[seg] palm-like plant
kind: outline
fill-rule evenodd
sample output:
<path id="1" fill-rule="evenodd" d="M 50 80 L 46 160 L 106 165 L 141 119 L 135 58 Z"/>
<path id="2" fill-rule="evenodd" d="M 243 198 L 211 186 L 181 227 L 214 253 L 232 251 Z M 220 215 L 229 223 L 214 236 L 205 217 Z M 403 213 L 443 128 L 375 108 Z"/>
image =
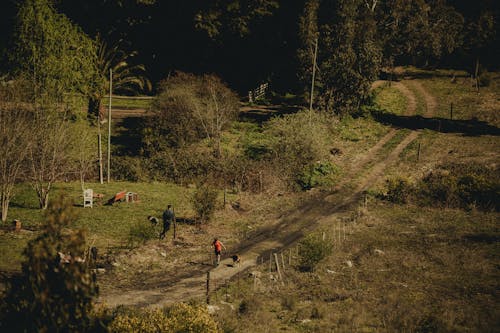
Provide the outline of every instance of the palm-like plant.
<path id="1" fill-rule="evenodd" d="M 111 47 L 97 35 L 97 59 L 96 59 L 99 76 L 96 81 L 96 88 L 90 98 L 89 103 L 89 117 L 94 119 L 101 115 L 101 100 L 107 92 L 109 85 L 109 74 L 112 70 L 113 90 L 122 93 L 135 93 L 147 91 L 151 91 L 152 86 L 150 81 L 145 74 L 145 66 L 141 64 L 137 65 L 131 65 L 130 60 L 137 55 L 136 51 L 127 52 L 120 48 L 124 40 L 119 40 L 116 44 Z"/>

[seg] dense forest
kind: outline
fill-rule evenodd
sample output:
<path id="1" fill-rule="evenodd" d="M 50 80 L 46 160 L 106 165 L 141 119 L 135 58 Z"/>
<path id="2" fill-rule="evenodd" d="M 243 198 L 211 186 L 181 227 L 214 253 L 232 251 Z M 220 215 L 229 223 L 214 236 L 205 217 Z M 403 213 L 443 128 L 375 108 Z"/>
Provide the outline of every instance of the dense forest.
<path id="1" fill-rule="evenodd" d="M 219 75 L 235 89 L 243 93 L 262 82 L 271 82 L 275 90 L 292 91 L 304 89 L 300 79 L 305 79 L 310 67 L 314 41 L 318 39 L 320 67 L 324 67 L 323 76 L 330 70 L 329 60 L 342 66 L 354 66 L 349 51 L 365 51 L 366 69 L 361 69 L 362 76 L 370 77 L 377 73 L 379 66 L 410 64 L 432 67 L 462 67 L 474 73 L 477 60 L 483 69 L 493 70 L 498 65 L 500 32 L 498 23 L 500 4 L 493 0 L 468 1 L 464 0 L 418 0 L 414 1 L 396 0 L 379 1 L 375 0 L 338 1 L 326 0 L 289 1 L 269 0 L 249 1 L 245 0 L 183 1 L 148 0 L 60 0 L 54 2 L 60 12 L 65 14 L 91 38 L 98 36 L 110 45 L 118 43 L 129 52 L 137 51 L 134 62 L 145 65 L 149 78 L 155 83 L 177 70 L 195 73 L 214 73 Z M 0 48 L 6 53 L 15 25 L 17 9 L 21 1 L 7 0 L 3 2 Z M 4 56 L 3 69 L 8 66 Z"/>

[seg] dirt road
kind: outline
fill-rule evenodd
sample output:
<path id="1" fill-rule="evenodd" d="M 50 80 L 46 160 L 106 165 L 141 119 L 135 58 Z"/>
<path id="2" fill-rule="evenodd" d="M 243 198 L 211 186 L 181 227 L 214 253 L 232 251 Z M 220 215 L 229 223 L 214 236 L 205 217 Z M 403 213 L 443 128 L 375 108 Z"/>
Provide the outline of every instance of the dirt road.
<path id="1" fill-rule="evenodd" d="M 124 305 L 144 307 L 159 307 L 176 302 L 203 297 L 205 293 L 206 274 L 209 270 L 211 279 L 218 281 L 228 280 L 240 273 L 249 270 L 260 262 L 260 258 L 268 258 L 270 252 L 276 252 L 289 247 L 320 225 L 337 221 L 339 215 L 357 206 L 364 191 L 374 184 L 383 174 L 387 168 L 397 162 L 401 152 L 421 134 L 417 131 L 412 131 L 403 138 L 398 145 L 383 157 L 378 154 L 382 147 L 402 129 L 393 128 L 372 147 L 362 158 L 355 161 L 345 179 L 333 193 L 315 195 L 294 210 L 289 212 L 274 224 L 264 227 L 253 235 L 251 241 L 242 242 L 234 252 L 239 254 L 243 259 L 240 266 L 232 267 L 231 259 L 222 260 L 220 267 L 214 268 L 209 266 L 201 267 L 197 266 L 184 270 L 182 275 L 173 277 L 166 275 L 163 282 L 154 288 L 145 289 L 111 290 L 103 290 L 99 300 L 110 306 Z M 432 96 L 417 82 L 402 81 L 392 84 L 406 97 L 408 104 L 405 115 L 415 114 L 417 107 L 417 100 L 412 91 L 408 86 L 413 85 L 425 99 L 426 107 L 426 116 L 432 116 L 435 110 L 436 104 Z M 370 163 L 374 163 L 372 167 L 367 170 L 362 169 Z M 353 179 L 357 179 L 355 186 L 349 186 Z M 384 83 L 375 83 L 379 85 Z"/>

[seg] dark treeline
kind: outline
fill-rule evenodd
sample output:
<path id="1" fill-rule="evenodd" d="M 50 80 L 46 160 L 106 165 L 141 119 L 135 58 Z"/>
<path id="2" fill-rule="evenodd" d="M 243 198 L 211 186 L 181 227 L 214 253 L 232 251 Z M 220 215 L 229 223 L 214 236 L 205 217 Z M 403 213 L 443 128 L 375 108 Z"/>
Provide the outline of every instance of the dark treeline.
<path id="1" fill-rule="evenodd" d="M 56 0 L 59 9 L 77 24 L 92 38 L 98 34 L 111 45 L 122 39 L 130 50 L 139 51 L 135 61 L 146 66 L 148 75 L 152 82 L 156 83 L 175 70 L 197 73 L 215 73 L 221 76 L 233 87 L 242 92 L 264 81 L 271 81 L 276 90 L 295 90 L 304 86 L 299 83 L 301 67 L 298 55 L 304 44 L 300 29 L 308 8 L 317 2 L 321 14 L 318 23 L 321 29 L 322 20 L 340 20 L 339 14 L 321 18 L 334 7 L 345 7 L 342 0 L 298 0 L 294 1 L 278 0 L 218 0 L 208 1 L 182 0 Z M 355 9 L 358 13 L 363 6 L 363 13 L 347 23 L 367 27 L 366 20 L 371 19 L 376 30 L 375 39 L 383 56 L 382 65 L 414 64 L 421 66 L 434 66 L 462 68 L 474 73 L 477 60 L 483 68 L 496 69 L 500 55 L 498 22 L 500 6 L 497 0 L 412 0 L 358 0 Z M 15 21 L 16 9 L 21 0 L 5 0 L 3 4 L 1 27 L 2 34 L 0 44 L 5 54 Z M 320 31 L 320 48 L 329 47 L 321 44 L 325 33 Z"/>

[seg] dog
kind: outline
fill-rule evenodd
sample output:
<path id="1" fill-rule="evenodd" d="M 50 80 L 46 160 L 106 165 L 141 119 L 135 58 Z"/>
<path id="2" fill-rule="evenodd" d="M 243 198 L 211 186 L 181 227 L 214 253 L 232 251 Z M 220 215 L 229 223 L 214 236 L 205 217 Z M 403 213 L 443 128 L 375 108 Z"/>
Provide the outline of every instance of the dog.
<path id="1" fill-rule="evenodd" d="M 232 258 L 233 262 L 233 266 L 234 268 L 236 264 L 237 265 L 239 266 L 241 262 L 241 258 L 240 256 L 236 254 L 237 255 L 233 255 Z"/>
<path id="2" fill-rule="evenodd" d="M 159 222 L 158 218 L 157 218 L 153 216 L 148 216 L 147 218 L 153 226 L 156 226 Z"/>

